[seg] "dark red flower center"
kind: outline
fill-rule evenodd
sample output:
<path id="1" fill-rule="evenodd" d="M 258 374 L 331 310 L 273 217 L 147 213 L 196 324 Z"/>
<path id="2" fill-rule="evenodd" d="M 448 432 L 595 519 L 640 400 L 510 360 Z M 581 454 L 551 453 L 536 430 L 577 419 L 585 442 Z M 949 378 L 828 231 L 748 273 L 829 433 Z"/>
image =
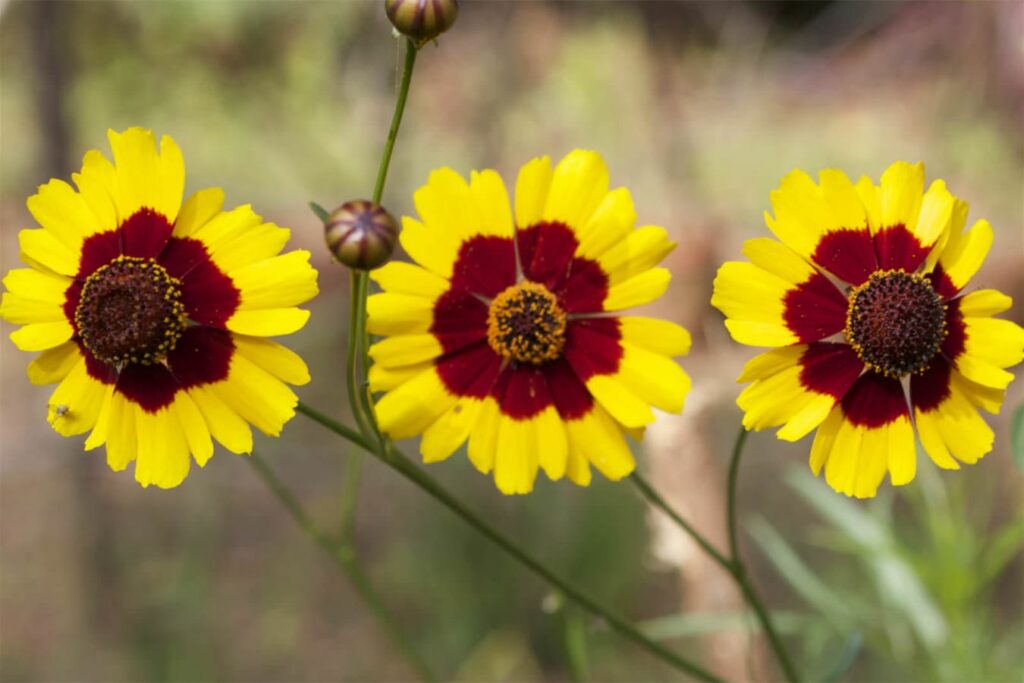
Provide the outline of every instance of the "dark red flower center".
<path id="1" fill-rule="evenodd" d="M 537 365 L 558 358 L 564 348 L 567 319 L 556 298 L 544 285 L 529 281 L 523 281 L 504 290 L 495 297 L 489 307 L 487 326 L 487 339 L 494 351 L 503 357 L 518 362 Z"/>
<path id="2" fill-rule="evenodd" d="M 946 334 L 945 306 L 927 278 L 898 269 L 874 272 L 863 284 L 851 290 L 845 332 L 846 338 L 862 361 L 877 373 L 893 378 L 923 372 L 938 351 Z"/>
<path id="3" fill-rule="evenodd" d="M 185 308 L 182 302 L 181 281 L 168 274 L 167 270 L 153 259 L 122 255 L 96 270 L 86 279 L 75 313 L 75 321 L 83 344 L 101 361 L 118 366 L 129 362 L 147 365 L 161 361 L 175 347 L 185 327 Z"/>

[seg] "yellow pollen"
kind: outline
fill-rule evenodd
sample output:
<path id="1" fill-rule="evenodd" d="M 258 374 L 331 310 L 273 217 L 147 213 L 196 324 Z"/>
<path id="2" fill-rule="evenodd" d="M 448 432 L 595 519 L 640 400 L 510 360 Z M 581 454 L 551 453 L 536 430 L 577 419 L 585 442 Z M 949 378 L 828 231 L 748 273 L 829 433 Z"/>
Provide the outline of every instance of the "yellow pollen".
<path id="1" fill-rule="evenodd" d="M 557 299 L 544 285 L 529 281 L 523 281 L 504 290 L 491 301 L 488 316 L 488 343 L 501 356 L 516 362 L 538 365 L 559 357 L 564 346 L 567 317 L 559 305 Z"/>

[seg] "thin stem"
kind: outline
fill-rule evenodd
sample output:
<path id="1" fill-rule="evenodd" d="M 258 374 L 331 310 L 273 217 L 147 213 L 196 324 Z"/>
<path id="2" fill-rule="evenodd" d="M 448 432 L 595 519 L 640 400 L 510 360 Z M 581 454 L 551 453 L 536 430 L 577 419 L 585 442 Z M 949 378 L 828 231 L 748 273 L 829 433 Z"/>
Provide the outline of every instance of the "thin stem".
<path id="1" fill-rule="evenodd" d="M 669 505 L 638 472 L 634 471 L 630 476 L 633 483 L 648 501 L 667 515 L 681 528 L 717 563 L 727 571 L 733 572 L 732 562 L 719 551 Z"/>
<path id="2" fill-rule="evenodd" d="M 585 609 L 604 620 L 610 627 L 677 669 L 704 681 L 720 683 L 720 679 L 699 666 L 647 637 L 634 626 L 609 610 L 559 576 L 479 517 L 422 470 L 417 467 L 389 442 L 383 442 L 382 452 L 370 451 L 380 459 L 443 505 L 513 558 Z M 355 442 L 351 429 L 337 430 L 338 423 L 301 404 L 298 410 L 328 429 L 360 445 L 371 446 L 362 438 Z"/>
<path id="3" fill-rule="evenodd" d="M 376 204 L 380 203 L 383 193 L 389 166 L 405 107 L 417 54 L 417 48 L 413 40 L 406 39 L 405 59 L 395 107 L 387 139 L 380 162 L 372 201 Z"/>
<path id="4" fill-rule="evenodd" d="M 357 431 L 353 429 L 317 410 L 299 401 L 296 407 L 297 412 L 301 413 L 335 433 L 367 451 L 372 451 L 373 449 L 370 441 Z"/>
<path id="5" fill-rule="evenodd" d="M 738 548 L 736 492 L 738 480 L 738 474 L 744 446 L 749 432 L 741 426 L 733 447 L 728 473 L 727 490 L 727 521 L 730 555 L 736 563 L 737 568 L 742 567 Z"/>
<path id="6" fill-rule="evenodd" d="M 294 495 L 279 479 L 262 456 L 253 452 L 247 459 L 268 488 L 273 492 L 303 530 L 314 542 L 325 550 L 342 572 L 346 574 L 352 585 L 375 617 L 384 631 L 388 634 L 419 679 L 430 682 L 438 680 L 419 656 L 399 628 L 382 600 L 357 562 L 351 548 L 346 545 L 335 546 L 325 534 L 321 532 Z"/>
<path id="7" fill-rule="evenodd" d="M 361 394 L 361 376 L 359 364 L 360 339 L 365 328 L 365 286 L 366 274 L 360 271 L 352 270 L 350 280 L 350 308 L 349 333 L 347 342 L 346 365 L 347 390 L 350 408 L 360 432 L 366 436 L 374 432 L 365 411 L 365 404 Z"/>
<path id="8" fill-rule="evenodd" d="M 799 679 L 796 669 L 780 639 L 770 615 L 749 579 L 746 569 L 739 551 L 737 529 L 736 492 L 739 468 L 745 443 L 747 438 L 747 430 L 741 426 L 733 448 L 728 475 L 727 502 L 727 514 L 730 551 L 733 569 L 731 573 L 745 598 L 759 620 L 787 680 L 791 683 L 798 683 Z"/>
<path id="9" fill-rule="evenodd" d="M 346 470 L 341 499 L 340 526 L 340 539 L 342 544 L 352 544 L 355 533 L 355 520 L 358 495 L 358 489 L 365 457 L 365 451 L 357 450 L 349 453 L 346 465 Z"/>

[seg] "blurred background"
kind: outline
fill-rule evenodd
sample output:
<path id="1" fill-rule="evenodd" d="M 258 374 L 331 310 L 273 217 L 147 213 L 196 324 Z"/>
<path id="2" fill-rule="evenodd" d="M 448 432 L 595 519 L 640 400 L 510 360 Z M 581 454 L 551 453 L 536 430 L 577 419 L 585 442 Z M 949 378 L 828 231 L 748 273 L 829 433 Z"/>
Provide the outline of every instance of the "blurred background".
<path id="1" fill-rule="evenodd" d="M 666 225 L 680 245 L 669 259 L 674 284 L 654 310 L 689 327 L 695 350 L 682 363 L 696 378 L 684 417 L 661 417 L 637 457 L 656 485 L 699 527 L 722 543 L 724 469 L 739 420 L 733 378 L 753 352 L 731 343 L 709 299 L 714 270 L 749 237 L 762 234 L 769 192 L 790 169 L 836 167 L 877 178 L 893 159 L 920 160 L 996 228 L 996 245 L 976 281 L 1024 299 L 1024 5 L 1019 3 L 667 2 L 480 2 L 463 2 L 457 26 L 421 54 L 385 197 L 393 214 L 410 213 L 412 193 L 436 166 L 498 169 L 509 179 L 528 158 L 586 147 L 602 151 L 616 184 L 630 187 L 642 222 Z M 68 178 L 89 148 L 107 149 L 105 130 L 140 125 L 174 136 L 186 154 L 187 192 L 219 184 L 232 205 L 250 202 L 266 218 L 293 228 L 293 245 L 311 249 L 322 279 L 311 324 L 287 342 L 307 357 L 315 379 L 299 392 L 304 401 L 340 416 L 347 412 L 342 384 L 346 273 L 328 260 L 308 200 L 330 207 L 370 193 L 393 102 L 399 51 L 379 1 L 0 2 L 0 271 L 18 266 L 17 229 L 33 225 L 24 200 L 50 177 Z M 223 451 L 175 491 L 142 490 L 129 473 L 111 473 L 101 451 L 82 453 L 82 438 L 61 439 L 44 422 L 49 388 L 30 386 L 5 324 L 0 354 L 0 680 L 14 681 L 398 681 L 412 675 L 336 567 L 301 532 L 246 464 Z M 864 503 L 844 499 L 806 471 L 810 439 L 787 445 L 768 432 L 751 436 L 740 484 L 742 543 L 757 579 L 807 679 L 861 681 L 1020 681 L 1024 675 L 1024 512 L 1021 474 L 1011 454 L 1011 416 L 1021 402 L 1023 380 L 1017 380 L 996 419 L 996 449 L 977 466 L 941 475 L 921 454 L 917 481 Z M 389 470 L 369 461 L 365 468 L 355 530 L 360 560 L 419 651 L 442 679 L 458 681 L 677 681 L 678 676 L 583 614 L 560 606 L 545 586 Z M 523 545 L 657 637 L 734 680 L 772 678 L 775 672 L 728 582 L 629 488 L 596 479 L 589 490 L 541 479 L 530 497 L 505 498 L 459 454 L 429 472 Z M 347 448 L 299 416 L 278 440 L 257 437 L 257 447 L 326 529 L 336 529 Z M 567 663 L 566 641 L 586 660 L 572 670 Z"/>

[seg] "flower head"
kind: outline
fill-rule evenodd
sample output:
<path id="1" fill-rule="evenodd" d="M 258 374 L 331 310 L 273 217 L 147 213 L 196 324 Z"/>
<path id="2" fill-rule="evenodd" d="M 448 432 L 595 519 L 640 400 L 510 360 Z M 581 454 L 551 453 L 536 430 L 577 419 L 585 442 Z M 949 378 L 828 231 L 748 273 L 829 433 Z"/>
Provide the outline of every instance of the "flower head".
<path id="1" fill-rule="evenodd" d="M 29 380 L 36 384 L 58 384 L 49 401 L 49 423 L 64 437 L 92 431 L 84 443 L 87 450 L 106 444 L 108 465 L 118 472 L 135 460 L 135 477 L 143 486 L 175 487 L 185 479 L 193 457 L 202 466 L 211 458 L 214 438 L 233 453 L 252 451 L 251 425 L 274 436 L 293 415 L 297 399 L 286 384 L 303 384 L 310 380 L 305 364 L 296 354 L 266 337 L 292 333 L 304 326 L 309 314 L 295 307 L 317 294 L 316 275 L 304 250 L 280 255 L 290 231 L 264 221 L 247 206 L 222 212 L 223 192 L 217 188 L 201 190 L 182 203 L 185 164 L 174 140 L 163 136 L 159 150 L 151 131 L 134 127 L 122 133 L 108 132 L 114 163 L 97 150 L 86 153 L 81 172 L 72 175 L 77 188 L 53 179 L 27 200 L 28 209 L 42 227 L 19 232 L 22 260 L 31 267 L 11 270 L 5 277 L 0 317 L 23 326 L 10 335 L 19 350 L 43 352 L 28 365 Z"/>
<path id="2" fill-rule="evenodd" d="M 911 482 L 916 472 L 915 429 L 927 454 L 940 468 L 959 469 L 959 463 L 974 463 L 991 449 L 994 435 L 977 410 L 997 413 L 1013 375 L 1004 370 L 1024 359 L 1024 328 L 993 316 L 1010 308 L 1010 298 L 995 290 L 962 291 L 981 265 L 994 239 L 990 225 L 982 219 L 965 232 L 968 207 L 938 179 L 924 192 L 924 166 L 896 162 L 882 176 L 880 186 L 863 177 L 855 186 L 840 170 L 821 171 L 818 184 L 800 170 L 789 174 L 771 197 L 775 216 L 766 214 L 767 225 L 780 241 L 761 237 L 745 242 L 744 253 L 751 262 L 726 262 L 717 273 L 712 303 L 727 316 L 726 325 L 738 343 L 776 348 L 749 361 L 738 381 L 752 383 L 738 396 L 748 430 L 780 426 L 778 438 L 795 441 L 817 429 L 810 456 L 810 467 L 840 493 L 861 498 L 874 496 L 887 472 L 894 486 Z"/>
<path id="3" fill-rule="evenodd" d="M 421 219 L 405 218 L 399 240 L 417 265 L 393 261 L 371 275 L 386 291 L 368 299 L 369 331 L 389 337 L 372 346 L 371 389 L 386 392 L 375 406 L 381 427 L 395 439 L 424 434 L 420 449 L 426 462 L 444 460 L 468 440 L 468 457 L 482 473 L 493 472 L 497 487 L 505 493 L 529 493 L 540 468 L 553 480 L 565 476 L 581 486 L 590 483 L 592 466 L 614 481 L 632 472 L 635 464 L 623 434 L 637 434 L 655 418 L 650 406 L 679 413 L 691 381 L 671 358 L 688 352 L 690 335 L 676 324 L 650 318 L 619 316 L 619 311 L 655 300 L 667 289 L 669 271 L 655 267 L 674 247 L 661 226 L 635 227 L 636 215 L 627 189 L 609 190 L 609 173 L 599 154 L 575 150 L 553 169 L 549 158 L 534 159 L 520 170 L 512 206 L 500 175 L 491 170 L 472 173 L 469 182 L 450 169 L 435 170 L 413 199 Z"/>

